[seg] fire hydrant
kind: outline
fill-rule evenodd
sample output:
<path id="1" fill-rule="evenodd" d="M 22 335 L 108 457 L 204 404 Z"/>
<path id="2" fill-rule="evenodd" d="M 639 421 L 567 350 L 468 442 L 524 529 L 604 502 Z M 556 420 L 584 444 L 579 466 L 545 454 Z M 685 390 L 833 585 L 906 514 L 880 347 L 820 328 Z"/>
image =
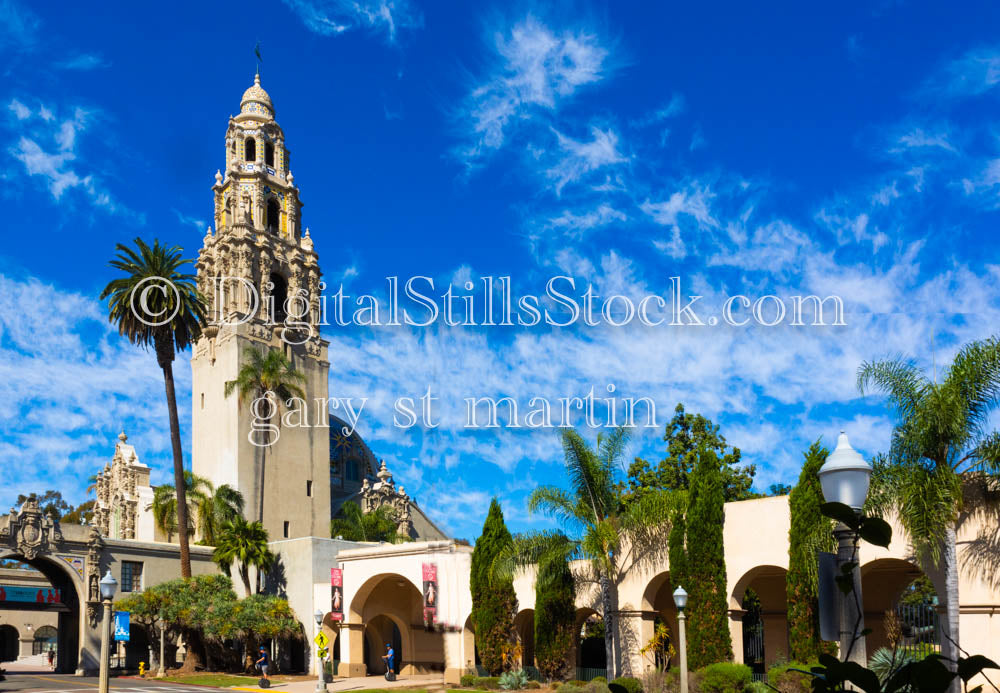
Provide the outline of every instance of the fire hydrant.
<path id="1" fill-rule="evenodd" d="M 146 672 L 146 663 L 142 661 L 140 661 L 139 666 L 139 675 L 140 677 L 144 677 Z"/>

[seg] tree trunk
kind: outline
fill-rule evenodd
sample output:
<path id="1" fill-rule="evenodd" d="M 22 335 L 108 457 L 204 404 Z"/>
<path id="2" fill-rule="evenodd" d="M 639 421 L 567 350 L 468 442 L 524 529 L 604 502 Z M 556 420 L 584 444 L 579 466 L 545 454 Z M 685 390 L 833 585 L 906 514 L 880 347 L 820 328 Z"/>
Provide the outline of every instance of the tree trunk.
<path id="1" fill-rule="evenodd" d="M 609 578 L 602 575 L 600 579 L 601 598 L 604 615 L 606 659 L 607 677 L 609 681 L 615 678 L 616 664 L 615 640 L 614 635 L 615 629 L 615 616 L 613 612 L 614 608 L 612 604 L 611 593 L 611 582 Z"/>
<path id="2" fill-rule="evenodd" d="M 249 567 L 245 564 L 241 564 L 239 568 L 239 572 L 245 589 L 245 596 L 251 596 L 251 585 L 249 577 Z"/>
<path id="3" fill-rule="evenodd" d="M 945 586 L 946 591 L 944 617 L 941 622 L 941 639 L 942 653 L 947 660 L 952 660 L 949 666 L 952 670 L 956 670 L 956 663 L 961 654 L 959 643 L 959 581 L 957 561 L 957 540 L 955 526 L 952 522 L 946 529 L 943 551 Z M 957 693 L 961 690 L 961 679 L 957 676 L 951 683 L 950 692 Z"/>
<path id="4" fill-rule="evenodd" d="M 175 489 L 177 500 L 177 514 L 181 570 L 181 578 L 191 578 L 191 565 L 187 530 L 189 526 L 186 499 L 183 453 L 181 443 L 174 379 L 172 370 L 173 352 L 172 336 L 168 333 L 166 337 L 157 336 L 155 341 L 158 360 L 164 375 L 173 457 Z"/>
<path id="5" fill-rule="evenodd" d="M 179 670 L 180 673 L 194 673 L 197 669 L 202 667 L 202 661 L 201 651 L 204 647 L 200 632 L 196 630 L 186 629 L 184 632 L 185 656 L 184 661 Z"/>
<path id="6" fill-rule="evenodd" d="M 270 428 L 265 428 L 265 444 L 261 450 L 261 459 L 259 479 L 258 519 L 263 526 L 264 494 L 266 453 L 267 449 L 270 444 Z M 271 420 L 270 416 L 267 421 L 267 425 L 270 426 Z"/>

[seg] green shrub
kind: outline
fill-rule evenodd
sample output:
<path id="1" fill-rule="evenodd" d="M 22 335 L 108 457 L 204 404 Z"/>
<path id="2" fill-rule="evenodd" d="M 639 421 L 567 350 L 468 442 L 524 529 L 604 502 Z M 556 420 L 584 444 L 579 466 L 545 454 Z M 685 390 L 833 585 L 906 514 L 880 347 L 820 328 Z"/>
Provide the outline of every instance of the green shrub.
<path id="1" fill-rule="evenodd" d="M 568 685 L 576 687 L 581 688 L 585 686 L 587 682 L 577 679 L 572 679 L 561 685 L 566 686 Z"/>
<path id="2" fill-rule="evenodd" d="M 880 681 L 884 683 L 889 677 L 893 673 L 897 671 L 903 666 L 917 661 L 917 658 L 911 653 L 905 650 L 895 651 L 885 647 L 880 647 L 871 657 L 868 664 L 868 668 L 877 675 Z"/>
<path id="3" fill-rule="evenodd" d="M 473 685 L 477 688 L 485 690 L 498 690 L 500 687 L 500 677 L 476 677 Z"/>
<path id="4" fill-rule="evenodd" d="M 623 688 L 626 693 L 641 693 L 642 689 L 642 683 L 639 679 L 631 677 L 620 677 L 613 680 L 609 686 L 614 693 L 614 687 L 619 686 Z"/>
<path id="5" fill-rule="evenodd" d="M 767 672 L 768 683 L 782 693 L 810 693 L 812 677 L 807 672 L 813 668 L 819 666 L 818 662 L 807 663 L 791 662 L 774 666 Z"/>
<path id="6" fill-rule="evenodd" d="M 528 680 L 526 687 L 528 689 L 539 689 L 542 687 L 540 682 L 532 680 Z"/>
<path id="7" fill-rule="evenodd" d="M 752 671 L 748 665 L 728 662 L 721 662 L 708 665 L 698 670 L 700 676 L 699 687 L 701 693 L 742 693 L 752 680 Z"/>
<path id="8" fill-rule="evenodd" d="M 520 690 L 526 688 L 528 681 L 528 677 L 526 672 L 522 668 L 520 670 L 505 672 L 499 677 L 499 685 L 502 690 Z"/>
<path id="9" fill-rule="evenodd" d="M 463 674 L 460 679 L 460 684 L 462 687 L 469 688 L 474 686 L 477 678 L 477 674 Z"/>
<path id="10" fill-rule="evenodd" d="M 584 693 L 583 685 L 577 685 L 570 682 L 561 684 L 557 690 L 558 693 Z"/>
<path id="11" fill-rule="evenodd" d="M 591 682 L 597 682 L 606 684 L 608 683 L 608 679 L 606 677 L 602 676 L 598 676 L 591 679 Z"/>

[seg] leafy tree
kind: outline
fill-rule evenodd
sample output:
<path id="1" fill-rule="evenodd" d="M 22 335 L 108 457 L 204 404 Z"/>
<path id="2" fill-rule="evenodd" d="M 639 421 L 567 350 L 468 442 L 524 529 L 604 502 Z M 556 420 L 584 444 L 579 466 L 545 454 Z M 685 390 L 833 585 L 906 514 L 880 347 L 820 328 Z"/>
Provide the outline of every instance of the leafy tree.
<path id="1" fill-rule="evenodd" d="M 94 513 L 95 500 L 91 499 L 83 503 L 64 515 L 59 521 L 64 524 L 80 524 L 92 521 Z"/>
<path id="2" fill-rule="evenodd" d="M 351 501 L 347 501 L 342 505 L 337 514 L 331 521 L 331 537 L 340 537 L 348 541 L 385 542 L 394 544 L 411 541 L 411 537 L 399 533 L 397 523 L 392 519 L 390 507 L 382 506 L 369 513 L 364 513 L 358 503 Z"/>
<path id="3" fill-rule="evenodd" d="M 205 323 L 206 310 L 204 299 L 197 290 L 194 276 L 179 271 L 189 261 L 181 259 L 181 248 L 161 246 L 157 239 L 151 247 L 139 238 L 135 238 L 135 249 L 116 243 L 117 257 L 108 264 L 126 275 L 113 280 L 101 292 L 100 299 L 108 299 L 109 321 L 117 325 L 119 333 L 131 342 L 144 348 L 154 347 L 158 364 L 163 372 L 171 438 L 179 526 L 188 527 L 187 504 L 184 494 L 184 466 L 172 363 L 177 351 L 184 351 L 198 338 Z M 188 578 L 191 574 L 190 554 L 187 534 L 182 532 L 179 536 L 181 575 Z"/>
<path id="4" fill-rule="evenodd" d="M 824 501 L 818 473 L 830 452 L 816 440 L 804 454 L 804 463 L 797 483 L 789 495 L 790 520 L 789 541 L 789 569 L 786 575 L 786 591 L 789 631 L 789 652 L 792 662 L 815 662 L 820 653 L 835 654 L 836 646 L 821 640 L 819 635 L 817 551 L 833 551 L 835 547 L 831 521 L 822 515 L 820 508 Z"/>
<path id="5" fill-rule="evenodd" d="M 473 605 L 472 616 L 476 642 L 482 663 L 492 677 L 508 670 L 508 659 L 515 636 L 514 620 L 517 610 L 517 602 L 511 578 L 504 576 L 495 578 L 492 574 L 495 560 L 512 544 L 512 537 L 505 524 L 501 508 L 497 499 L 493 498 L 480 536 L 476 541 L 471 563 L 470 583 Z"/>
<path id="6" fill-rule="evenodd" d="M 702 449 L 711 450 L 721 459 L 721 471 L 723 478 L 724 496 L 726 501 L 741 500 L 757 496 L 751 491 L 756 470 L 756 465 L 740 465 L 742 452 L 737 448 L 729 448 L 717 425 L 703 415 L 686 413 L 682 404 L 677 404 L 674 416 L 666 426 L 664 440 L 667 444 L 667 456 L 654 466 L 643 458 L 636 458 L 628 470 L 628 491 L 634 496 L 643 494 L 650 489 L 687 490 L 690 486 L 690 479 L 698 460 L 698 451 Z"/>
<path id="7" fill-rule="evenodd" d="M 959 658 L 959 588 L 956 537 L 959 513 L 984 485 L 995 483 L 1000 473 L 1000 432 L 989 430 L 991 416 L 1000 400 L 1000 341 L 996 337 L 969 343 L 960 349 L 950 367 L 931 380 L 914 362 L 899 358 L 862 364 L 858 372 L 858 386 L 861 393 L 878 392 L 885 395 L 896 418 L 888 456 L 876 460 L 870 502 L 877 512 L 896 512 L 910 539 L 924 572 L 940 565 L 945 576 L 944 615 L 942 622 L 942 653 L 953 662 Z"/>
<path id="8" fill-rule="evenodd" d="M 786 484 L 780 483 L 772 483 L 768 488 L 764 496 L 767 497 L 772 497 L 790 495 L 792 487 Z"/>
<path id="9" fill-rule="evenodd" d="M 625 640 L 617 617 L 619 586 L 632 568 L 655 565 L 664 555 L 673 496 L 661 490 L 652 490 L 636 498 L 626 498 L 619 480 L 623 470 L 621 461 L 630 431 L 622 426 L 608 435 L 598 434 L 596 448 L 592 448 L 574 429 L 561 432 L 569 490 L 547 485 L 535 489 L 529 499 L 529 512 L 543 512 L 553 517 L 565 528 L 575 528 L 580 532 L 577 538 L 570 537 L 573 549 L 571 556 L 588 560 L 595 580 L 599 585 L 605 625 L 605 647 L 608 665 L 615 675 L 632 673 L 629 659 L 625 654 Z M 539 554 L 524 550 L 516 560 L 521 565 L 532 564 Z"/>
<path id="10" fill-rule="evenodd" d="M 671 512 L 671 526 L 668 538 L 668 561 L 671 584 L 676 586 L 689 585 L 687 570 L 687 556 L 685 544 L 687 529 L 685 517 L 686 501 L 686 495 L 678 500 L 678 506 Z"/>
<path id="11" fill-rule="evenodd" d="M 563 680 L 568 677 L 569 655 L 574 643 L 574 629 L 576 616 L 575 597 L 575 580 L 565 553 L 555 552 L 543 556 L 539 562 L 535 588 L 534 636 L 535 659 L 540 673 L 548 680 Z"/>
<path id="12" fill-rule="evenodd" d="M 268 549 L 268 533 L 260 522 L 249 522 L 239 515 L 228 521 L 220 530 L 213 558 L 227 576 L 231 574 L 232 566 L 235 562 L 247 597 L 253 593 L 250 581 L 250 568 L 257 568 L 257 592 L 260 592 L 260 574 L 267 571 L 273 566 L 275 559 L 274 554 Z"/>
<path id="13" fill-rule="evenodd" d="M 64 513 L 72 510 L 72 506 L 63 499 L 60 491 L 54 490 L 47 490 L 41 495 L 36 497 L 39 507 L 43 513 L 49 516 L 55 521 L 59 521 Z M 16 501 L 17 506 L 20 506 L 29 499 L 29 495 L 19 494 Z"/>
<path id="14" fill-rule="evenodd" d="M 281 418 L 277 415 L 280 403 L 286 402 L 294 396 L 304 400 L 305 396 L 302 386 L 306 380 L 305 375 L 294 368 L 287 356 L 280 350 L 268 349 L 265 355 L 255 347 L 247 346 L 243 354 L 244 361 L 235 379 L 224 383 L 224 393 L 227 398 L 236 392 L 240 406 L 266 401 L 268 405 L 260 413 L 268 412 L 263 421 L 268 427 L 263 432 L 265 437 L 262 445 L 258 477 L 257 520 L 263 523 L 263 514 L 266 452 L 271 443 L 269 426 L 274 425 L 280 426 Z"/>
<path id="15" fill-rule="evenodd" d="M 685 575 L 688 584 L 683 587 L 689 592 L 688 609 L 689 615 L 688 656 L 691 669 L 697 669 L 717 662 L 731 661 L 733 657 L 731 639 L 728 624 L 728 607 L 723 537 L 724 515 L 724 503 L 723 476 L 718 459 L 712 449 L 701 449 L 692 477 L 686 519 L 686 560 Z"/>

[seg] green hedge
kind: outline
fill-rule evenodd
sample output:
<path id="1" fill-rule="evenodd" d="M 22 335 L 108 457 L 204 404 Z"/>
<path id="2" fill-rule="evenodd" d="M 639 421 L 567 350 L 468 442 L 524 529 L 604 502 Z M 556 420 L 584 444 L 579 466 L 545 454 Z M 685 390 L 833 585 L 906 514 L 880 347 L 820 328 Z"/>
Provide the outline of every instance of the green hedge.
<path id="1" fill-rule="evenodd" d="M 486 690 L 499 690 L 500 686 L 499 684 L 500 678 L 498 677 L 480 677 L 476 676 L 472 685 L 476 688 Z"/>
<path id="2" fill-rule="evenodd" d="M 465 688 L 469 688 L 474 686 L 477 678 L 478 678 L 476 674 L 463 674 L 460 679 L 460 685 Z"/>
<path id="3" fill-rule="evenodd" d="M 742 693 L 750 684 L 752 680 L 752 671 L 750 667 L 744 664 L 725 662 L 720 662 L 703 667 L 697 671 L 700 677 L 699 686 L 701 693 Z"/>
<path id="4" fill-rule="evenodd" d="M 768 670 L 767 676 L 769 684 L 781 693 L 810 693 L 812 677 L 806 673 L 815 667 L 819 666 L 818 662 L 805 663 L 797 662 L 792 662 L 775 666 Z"/>
<path id="5" fill-rule="evenodd" d="M 642 684 L 639 679 L 632 677 L 620 677 L 615 679 L 609 684 L 609 688 L 615 693 L 615 687 L 619 686 L 623 689 L 625 693 L 641 693 L 642 689 Z"/>

